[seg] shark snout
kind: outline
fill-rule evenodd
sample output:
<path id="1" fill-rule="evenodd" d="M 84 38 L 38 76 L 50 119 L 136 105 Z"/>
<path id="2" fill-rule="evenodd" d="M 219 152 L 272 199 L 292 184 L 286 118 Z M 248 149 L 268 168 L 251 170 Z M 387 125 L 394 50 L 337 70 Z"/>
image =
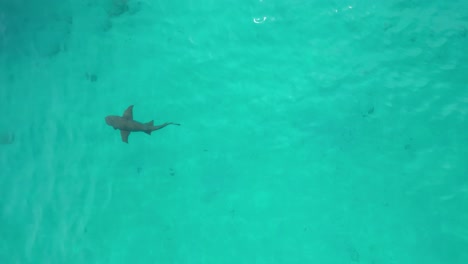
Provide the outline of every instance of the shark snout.
<path id="1" fill-rule="evenodd" d="M 108 116 L 106 117 L 105 118 L 106 124 L 115 128 L 116 121 L 116 117 L 114 116 Z"/>
<path id="2" fill-rule="evenodd" d="M 117 129 L 119 126 L 121 122 L 120 123 L 120 118 L 117 116 L 107 116 L 106 118 L 105 116 L 105 121 L 107 124 L 108 125 L 114 128 L 115 129 Z"/>
<path id="3" fill-rule="evenodd" d="M 105 120 L 106 124 L 111 125 L 111 118 L 112 117 L 108 116 L 104 118 L 106 119 Z"/>

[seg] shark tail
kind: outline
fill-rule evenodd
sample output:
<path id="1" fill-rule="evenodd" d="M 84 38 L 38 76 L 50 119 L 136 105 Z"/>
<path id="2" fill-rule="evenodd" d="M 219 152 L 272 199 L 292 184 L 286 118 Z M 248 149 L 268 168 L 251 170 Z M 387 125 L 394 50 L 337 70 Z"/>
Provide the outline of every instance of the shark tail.
<path id="1" fill-rule="evenodd" d="M 151 128 L 154 126 L 154 120 L 152 120 L 146 123 L 144 124 L 147 126 Z M 144 132 L 149 135 L 151 135 L 151 134 L 153 130 L 152 129 L 148 129 L 150 130 L 144 131 Z"/>
<path id="2" fill-rule="evenodd" d="M 169 125 L 175 125 L 180 126 L 180 124 L 171 122 L 167 122 L 161 125 L 154 126 L 152 121 L 149 122 L 145 124 L 148 125 L 152 128 L 144 132 L 150 135 L 151 135 L 152 130 L 153 131 L 158 130 L 165 127 Z"/>

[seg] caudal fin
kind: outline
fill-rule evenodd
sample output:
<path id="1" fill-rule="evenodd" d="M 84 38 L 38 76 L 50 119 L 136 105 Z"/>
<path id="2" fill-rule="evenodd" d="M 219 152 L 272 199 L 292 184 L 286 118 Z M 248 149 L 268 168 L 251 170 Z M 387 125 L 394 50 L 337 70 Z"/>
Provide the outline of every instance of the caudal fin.
<path id="1" fill-rule="evenodd" d="M 143 131 L 147 134 L 151 135 L 152 132 L 159 129 L 164 128 L 166 126 L 171 125 L 175 125 L 180 126 L 180 124 L 171 122 L 167 122 L 161 125 L 154 126 L 152 121 L 149 122 L 144 125 L 147 125 L 148 127 L 149 128 L 145 131 Z"/>
<path id="2" fill-rule="evenodd" d="M 149 135 L 151 135 L 152 130 L 153 131 L 152 127 L 154 126 L 154 120 L 152 120 L 144 124 L 151 129 L 149 129 L 145 131 L 144 132 Z"/>

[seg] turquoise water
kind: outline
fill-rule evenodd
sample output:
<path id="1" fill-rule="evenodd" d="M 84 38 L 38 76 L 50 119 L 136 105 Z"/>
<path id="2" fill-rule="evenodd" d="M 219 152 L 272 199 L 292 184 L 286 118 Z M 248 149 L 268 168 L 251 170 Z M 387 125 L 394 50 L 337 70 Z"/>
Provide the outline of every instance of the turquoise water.
<path id="1" fill-rule="evenodd" d="M 117 0 L 95 1 L 38 1 L 12 0 L 0 2 L 0 104 L 3 114 L 0 123 L 0 263 L 214 263 L 288 263 L 449 264 L 468 263 L 468 1 L 324 1 L 288 0 L 198 1 Z M 169 121 L 182 123 L 151 133 L 131 133 L 128 144 L 122 143 L 119 132 L 106 125 L 105 115 L 121 115 L 129 105 L 134 105 L 134 120 L 159 124 Z"/>

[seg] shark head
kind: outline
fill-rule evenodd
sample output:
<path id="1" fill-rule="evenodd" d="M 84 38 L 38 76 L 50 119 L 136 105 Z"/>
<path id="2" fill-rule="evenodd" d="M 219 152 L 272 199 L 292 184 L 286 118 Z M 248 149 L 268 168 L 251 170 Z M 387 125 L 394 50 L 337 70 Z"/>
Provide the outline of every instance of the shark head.
<path id="1" fill-rule="evenodd" d="M 114 127 L 116 130 L 116 125 L 118 121 L 119 117 L 117 116 L 108 116 L 104 118 L 106 119 L 105 120 L 108 125 Z"/>

